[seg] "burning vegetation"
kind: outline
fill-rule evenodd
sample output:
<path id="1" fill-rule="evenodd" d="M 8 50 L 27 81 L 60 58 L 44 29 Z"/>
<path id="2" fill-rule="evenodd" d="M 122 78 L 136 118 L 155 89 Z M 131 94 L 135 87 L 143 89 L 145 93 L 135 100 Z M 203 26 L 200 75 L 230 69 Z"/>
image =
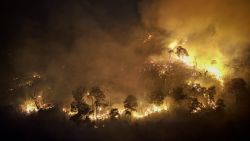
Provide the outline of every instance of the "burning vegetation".
<path id="1" fill-rule="evenodd" d="M 228 93 L 236 93 L 234 99 L 237 100 L 238 95 L 243 95 L 239 93 L 246 93 L 247 90 L 244 90 L 245 81 L 239 78 L 230 80 L 225 85 L 225 80 L 228 80 L 227 68 L 223 68 L 219 61 L 215 60 L 211 60 L 210 64 L 200 64 L 199 58 L 193 57 L 185 47 L 179 45 L 177 41 L 173 42 L 170 42 L 159 56 L 150 56 L 141 71 L 142 81 L 148 90 L 143 97 L 138 97 L 135 95 L 129 95 L 123 100 L 123 103 L 117 103 L 113 102 L 108 90 L 103 87 L 98 86 L 84 87 L 79 87 L 72 91 L 72 97 L 73 99 L 70 104 L 64 104 L 61 106 L 68 119 L 77 123 L 78 124 L 87 123 L 97 127 L 99 124 L 109 120 L 127 120 L 133 122 L 141 120 L 156 114 L 161 114 L 186 113 L 186 115 L 192 114 L 219 113 L 225 112 L 225 108 L 232 108 L 234 104 L 226 105 L 224 99 L 228 97 L 223 94 Z M 34 95 L 27 98 L 20 105 L 20 111 L 28 115 L 33 114 L 42 110 L 48 110 L 54 107 L 54 104 L 46 102 L 42 95 L 45 92 L 44 85 L 39 85 L 43 80 L 42 76 L 38 73 L 34 73 L 29 77 L 21 79 L 17 77 L 13 81 L 17 81 L 14 88 L 9 89 L 12 93 L 19 89 L 30 89 Z M 143 42 L 143 44 L 147 44 L 149 42 L 153 42 L 154 36 L 150 34 Z"/>

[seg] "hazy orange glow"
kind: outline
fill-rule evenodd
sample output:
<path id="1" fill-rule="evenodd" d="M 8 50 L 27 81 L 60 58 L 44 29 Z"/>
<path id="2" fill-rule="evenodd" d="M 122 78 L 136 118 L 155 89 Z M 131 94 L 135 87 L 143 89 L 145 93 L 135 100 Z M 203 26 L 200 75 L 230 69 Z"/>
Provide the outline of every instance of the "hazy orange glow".
<path id="1" fill-rule="evenodd" d="M 171 59 L 178 60 L 182 62 L 188 66 L 193 67 L 199 71 L 207 72 L 209 74 L 215 78 L 223 84 L 224 83 L 223 78 L 227 75 L 228 71 L 226 67 L 225 68 L 224 60 L 226 60 L 223 56 L 221 52 L 217 50 L 211 50 L 213 51 L 208 50 L 205 55 L 201 50 L 201 52 L 193 47 L 194 48 L 187 48 L 187 50 L 189 54 L 188 56 L 183 55 L 181 56 L 171 55 Z M 177 40 L 173 40 L 167 47 L 173 50 L 178 46 L 178 42 Z M 211 55 L 206 55 L 208 54 L 213 54 Z"/>

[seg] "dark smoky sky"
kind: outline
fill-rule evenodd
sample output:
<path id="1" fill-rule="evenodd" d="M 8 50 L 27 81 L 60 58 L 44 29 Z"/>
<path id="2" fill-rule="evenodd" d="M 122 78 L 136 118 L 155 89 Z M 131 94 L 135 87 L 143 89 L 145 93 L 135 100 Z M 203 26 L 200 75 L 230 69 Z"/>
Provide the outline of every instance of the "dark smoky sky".
<path id="1" fill-rule="evenodd" d="M 87 86 L 98 85 L 106 87 L 112 95 L 119 96 L 123 96 L 129 94 L 141 95 L 145 90 L 141 79 L 140 72 L 147 57 L 157 52 L 154 48 L 162 48 L 154 45 L 143 45 L 143 42 L 151 29 L 157 29 L 165 31 L 170 34 L 170 39 L 182 36 L 192 40 L 190 45 L 196 45 L 205 53 L 207 49 L 214 50 L 208 46 L 218 47 L 230 61 L 240 57 L 243 67 L 244 76 L 249 74 L 249 37 L 250 33 L 249 26 L 249 1 L 245 0 L 227 0 L 218 1 L 214 0 L 204 3 L 200 0 L 193 0 L 189 1 L 183 0 L 79 0 L 24 0 L 20 1 L 16 0 L 1 0 L 1 7 L 0 37 L 2 69 L 1 70 L 2 78 L 1 91 L 7 90 L 13 77 L 23 75 L 27 73 L 37 72 L 47 79 L 45 84 L 54 88 L 56 92 L 53 94 L 60 100 L 70 96 L 71 91 L 80 85 Z M 209 52 L 207 56 L 213 56 Z M 210 31 L 214 31 L 212 35 Z"/>
<path id="2" fill-rule="evenodd" d="M 103 1 L 91 0 L 77 0 L 73 1 L 67 0 L 41 0 L 39 1 L 25 0 L 23 1 L 2 1 L 1 7 L 1 55 L 3 62 L 1 72 L 3 76 L 3 87 L 7 88 L 13 77 L 28 74 L 26 73 L 36 72 L 40 73 L 42 77 L 46 77 L 46 85 L 49 85 L 55 89 L 57 98 L 59 99 L 66 96 L 70 96 L 71 91 L 80 85 L 87 86 L 99 85 L 104 86 L 113 91 L 117 95 L 124 93 L 129 94 L 142 92 L 140 88 L 140 72 L 145 59 L 149 54 L 146 52 L 141 51 L 143 41 L 147 34 L 142 25 L 140 18 L 140 13 L 138 10 L 138 1 L 132 0 L 107 0 Z"/>

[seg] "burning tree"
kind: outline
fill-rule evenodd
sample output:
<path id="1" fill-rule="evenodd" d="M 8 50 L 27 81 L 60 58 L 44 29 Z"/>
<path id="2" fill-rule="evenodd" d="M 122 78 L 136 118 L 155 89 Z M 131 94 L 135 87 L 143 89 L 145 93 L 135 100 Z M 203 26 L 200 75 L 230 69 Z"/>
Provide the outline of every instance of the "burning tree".
<path id="1" fill-rule="evenodd" d="M 95 113 L 95 117 L 97 114 L 99 109 L 100 111 L 101 107 L 103 107 L 107 106 L 107 104 L 105 100 L 106 97 L 103 90 L 99 87 L 97 86 L 95 86 L 91 88 L 90 91 L 90 96 L 94 97 L 93 98 L 93 105 L 94 103 L 93 108 Z"/>
<path id="2" fill-rule="evenodd" d="M 91 112 L 89 105 L 88 106 L 84 100 L 83 101 L 83 96 L 86 90 L 85 88 L 81 87 L 78 88 L 72 92 L 72 93 L 74 100 L 71 104 L 71 110 L 72 112 L 76 112 L 78 113 L 74 115 L 71 117 L 71 121 L 72 120 L 78 123 L 80 122 L 82 118 L 85 118 L 85 121 L 88 121 L 89 119 L 89 117 L 88 117 Z"/>
<path id="3" fill-rule="evenodd" d="M 150 97 L 150 103 L 158 105 L 162 105 L 163 103 L 163 101 L 166 95 L 160 90 L 156 90 L 158 91 L 153 91 L 150 96 L 149 99 Z"/>
<path id="4" fill-rule="evenodd" d="M 100 107 L 106 105 L 105 100 L 106 97 L 103 90 L 99 87 L 97 86 L 93 86 L 95 87 L 92 87 L 90 91 L 90 95 L 94 97 L 95 99 L 95 103 L 96 107 Z"/>
<path id="5" fill-rule="evenodd" d="M 131 116 L 131 112 L 134 111 L 136 111 L 136 109 L 138 106 L 137 98 L 136 97 L 132 95 L 128 95 L 124 102 L 122 103 L 124 103 L 125 113 L 127 115 Z"/>

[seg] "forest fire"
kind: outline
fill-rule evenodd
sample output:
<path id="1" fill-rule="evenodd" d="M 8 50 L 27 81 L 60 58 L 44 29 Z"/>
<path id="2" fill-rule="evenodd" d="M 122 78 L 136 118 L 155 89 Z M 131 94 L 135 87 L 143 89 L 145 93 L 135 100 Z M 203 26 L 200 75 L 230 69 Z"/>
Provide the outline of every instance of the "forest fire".
<path id="1" fill-rule="evenodd" d="M 223 64 L 219 60 L 215 60 L 216 56 L 203 61 L 196 57 L 197 52 L 195 53 L 183 47 L 184 43 L 180 43 L 176 40 L 169 44 L 167 48 L 163 51 L 161 55 L 149 57 L 150 63 L 146 63 L 142 72 L 143 77 L 149 79 L 153 85 L 153 87 L 158 84 L 162 89 L 157 89 L 147 93 L 147 100 L 143 99 L 137 99 L 137 97 L 133 95 L 128 95 L 121 105 L 121 103 L 115 103 L 119 106 L 114 106 L 107 101 L 106 96 L 107 92 L 103 88 L 98 86 L 86 87 L 78 87 L 77 89 L 72 91 L 73 100 L 70 105 L 64 104 L 62 110 L 70 120 L 77 122 L 102 121 L 116 119 L 130 119 L 139 120 L 148 117 L 157 113 L 159 114 L 167 112 L 171 114 L 171 111 L 185 111 L 190 114 L 197 114 L 205 112 L 218 111 L 218 109 L 224 109 L 225 105 L 223 100 L 219 98 L 218 88 L 223 89 L 224 87 L 224 78 L 226 75 L 226 71 Z M 19 87 L 31 88 L 35 86 L 34 93 L 38 93 L 38 95 L 24 102 L 21 106 L 22 112 L 28 114 L 37 112 L 40 110 L 46 110 L 52 108 L 54 104 L 50 104 L 44 103 L 44 99 L 35 88 L 36 84 L 43 80 L 40 74 L 34 72 L 30 78 L 25 80 L 25 82 L 20 81 L 20 83 L 26 84 L 26 81 L 33 82 L 28 85 L 20 85 Z M 150 34 L 144 41 L 144 44 L 153 40 L 154 36 Z M 169 82 L 175 81 L 175 79 L 183 79 L 183 81 L 175 82 L 178 85 L 168 85 Z M 170 97 L 174 101 L 170 103 L 166 102 L 166 97 Z M 209 85 L 204 86 L 202 82 L 206 80 L 210 81 Z M 220 86 L 216 86 L 215 82 L 219 82 Z M 43 93 L 44 90 L 39 90 Z"/>
<path id="2" fill-rule="evenodd" d="M 126 118 L 128 117 L 134 119 L 142 119 L 154 114 L 159 113 L 170 112 L 169 108 L 172 107 L 171 111 L 178 110 L 177 105 L 182 105 L 180 109 L 188 109 L 187 111 L 192 114 L 200 113 L 204 111 L 214 111 L 224 106 L 224 102 L 217 99 L 220 102 L 216 102 L 215 96 L 217 96 L 216 87 L 205 87 L 198 81 L 203 81 L 206 77 L 210 77 L 211 81 L 219 81 L 223 89 L 223 87 L 225 72 L 222 68 L 223 65 L 219 63 L 219 60 L 213 60 L 209 63 L 200 61 L 193 53 L 178 44 L 178 41 L 173 41 L 168 46 L 168 50 L 166 55 L 171 57 L 166 60 L 167 57 L 161 55 L 159 60 L 165 60 L 163 64 L 152 57 L 150 63 L 145 65 L 142 73 L 147 77 L 153 74 L 153 77 L 148 77 L 160 85 L 163 85 L 164 90 L 159 90 L 149 93 L 149 100 L 142 102 L 132 95 L 129 95 L 124 101 L 123 105 L 119 103 L 118 104 L 120 108 L 113 106 L 107 102 L 105 92 L 101 87 L 95 86 L 90 88 L 80 87 L 73 91 L 72 92 L 74 100 L 70 105 L 70 107 L 63 105 L 62 111 L 73 121 L 84 121 L 88 120 L 93 121 L 100 121 L 112 119 Z M 22 111 L 28 114 L 52 108 L 52 104 L 45 104 L 42 95 L 38 95 L 28 100 L 21 105 Z M 188 81 L 179 84 L 179 87 L 167 87 L 165 82 L 174 80 L 174 75 L 184 75 Z M 43 78 L 37 73 L 33 73 L 29 80 L 33 84 L 27 86 L 32 87 Z M 175 102 L 170 104 L 165 101 L 166 96 L 169 96 L 173 98 Z M 191 72 L 191 76 L 189 73 L 186 74 L 182 72 L 179 74 L 178 69 L 183 70 L 187 72 Z M 153 38 L 153 34 L 145 40 L 148 42 Z M 200 80 L 196 81 L 198 77 Z"/>
<path id="3" fill-rule="evenodd" d="M 182 62 L 188 66 L 193 68 L 199 71 L 204 72 L 209 74 L 207 75 L 211 75 L 221 82 L 221 84 L 222 86 L 224 82 L 223 79 L 227 74 L 226 73 L 227 71 L 224 63 L 223 65 L 221 61 L 219 58 L 217 59 L 213 59 L 218 57 L 215 56 L 212 57 L 214 58 L 207 58 L 203 60 L 202 60 L 199 58 L 198 58 L 194 56 L 198 56 L 199 52 L 195 51 L 193 52 L 186 49 L 179 45 L 177 40 L 175 40 L 169 44 L 168 47 L 170 49 L 169 53 L 174 53 L 177 55 L 171 55 L 172 58 L 178 60 Z M 186 43 L 180 43 L 184 45 L 187 43 L 185 42 Z"/>
<path id="4" fill-rule="evenodd" d="M 212 140 L 240 140 L 250 135 L 250 25 L 250 0 L 88 0 L 78 0 L 74 1 L 66 0 L 42 0 L 38 1 L 30 0 L 22 0 L 6 1 L 1 2 L 1 37 L 0 41 L 1 51 L 1 63 L 0 106 L 1 136 L 10 140 L 24 140 L 47 141 L 51 140 L 70 141 L 154 141 Z"/>
<path id="5" fill-rule="evenodd" d="M 134 119 L 139 119 L 147 117 L 153 114 L 158 113 L 165 112 L 169 110 L 169 107 L 165 104 L 159 105 L 152 104 L 145 108 L 145 107 L 140 109 L 143 109 L 139 111 L 132 111 L 131 116 Z M 102 110 L 104 111 L 100 111 L 95 115 L 96 114 L 92 114 L 89 116 L 90 120 L 95 121 L 102 120 L 106 120 L 111 118 L 110 113 L 111 112 L 107 109 Z M 71 117 L 77 114 L 77 112 L 71 112 L 70 109 L 65 108 L 61 109 L 70 117 Z M 126 116 L 125 109 L 118 109 L 120 116 Z M 118 116 L 115 117 L 118 118 Z"/>

